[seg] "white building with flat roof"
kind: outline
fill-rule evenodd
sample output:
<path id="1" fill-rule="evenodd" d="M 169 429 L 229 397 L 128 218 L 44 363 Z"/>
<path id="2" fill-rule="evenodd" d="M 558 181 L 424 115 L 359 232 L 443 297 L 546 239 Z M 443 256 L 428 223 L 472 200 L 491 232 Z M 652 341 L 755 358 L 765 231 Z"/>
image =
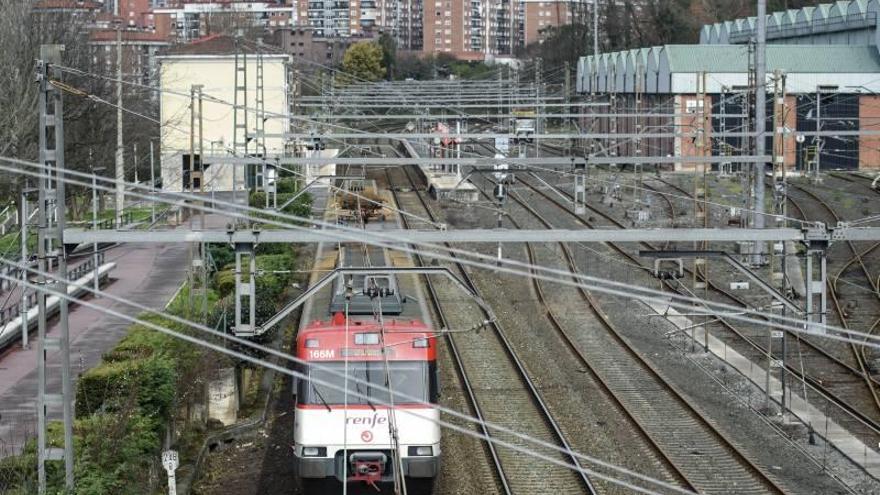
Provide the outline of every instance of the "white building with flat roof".
<path id="1" fill-rule="evenodd" d="M 237 177 L 235 182 L 237 191 L 249 188 L 245 177 L 247 165 L 235 165 L 218 160 L 212 164 L 211 156 L 234 156 L 234 146 L 235 53 L 217 53 L 207 47 L 203 50 L 194 49 L 192 44 L 186 46 L 186 53 L 177 53 L 159 57 L 161 90 L 160 115 L 162 130 L 160 143 L 161 173 L 164 190 L 178 192 L 188 189 L 189 167 L 191 151 L 191 125 L 190 92 L 194 85 L 202 85 L 201 123 L 202 147 L 205 157 L 202 187 L 204 191 L 228 192 L 233 190 L 233 166 Z M 248 53 L 246 94 L 247 110 L 239 112 L 239 118 L 246 116 L 250 155 L 281 156 L 285 150 L 283 134 L 289 130 L 289 55 L 263 54 L 264 131 L 267 136 L 263 150 L 256 135 L 258 114 L 256 110 L 257 92 L 257 56 Z M 199 143 L 199 117 L 197 103 L 195 119 L 195 164 L 197 169 L 202 160 L 198 155 Z M 197 174 L 194 189 L 200 188 Z"/>

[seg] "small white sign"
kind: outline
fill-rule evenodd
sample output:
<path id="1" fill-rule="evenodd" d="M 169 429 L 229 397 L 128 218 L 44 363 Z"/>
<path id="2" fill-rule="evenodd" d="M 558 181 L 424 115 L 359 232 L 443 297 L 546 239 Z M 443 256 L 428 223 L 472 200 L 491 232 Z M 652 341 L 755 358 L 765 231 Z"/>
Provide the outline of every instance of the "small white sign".
<path id="1" fill-rule="evenodd" d="M 176 479 L 175 472 L 179 465 L 179 456 L 177 451 L 172 450 L 162 451 L 162 464 L 167 473 L 168 479 L 168 495 L 176 495 Z"/>
<path id="2" fill-rule="evenodd" d="M 171 450 L 163 451 L 162 456 L 162 464 L 166 471 L 173 473 L 179 466 L 179 455 L 177 451 Z"/>
<path id="3" fill-rule="evenodd" d="M 771 332 L 771 337 L 776 339 L 783 338 L 783 331 L 778 330 L 774 330 L 772 331 Z"/>

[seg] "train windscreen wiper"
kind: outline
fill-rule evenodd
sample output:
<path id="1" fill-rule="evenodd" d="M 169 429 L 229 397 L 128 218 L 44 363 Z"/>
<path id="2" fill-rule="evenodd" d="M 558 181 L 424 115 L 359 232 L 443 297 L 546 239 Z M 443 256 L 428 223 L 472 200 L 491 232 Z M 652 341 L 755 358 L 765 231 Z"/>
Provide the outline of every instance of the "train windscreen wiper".
<path id="1" fill-rule="evenodd" d="M 328 412 L 332 412 L 332 408 L 330 406 L 324 398 L 314 383 L 311 383 L 312 388 L 318 398 L 326 408 L 327 408 Z"/>
<path id="2" fill-rule="evenodd" d="M 376 409 L 374 405 L 370 400 L 368 394 L 362 391 L 361 388 L 361 383 L 357 382 L 356 384 L 356 388 L 359 394 L 360 392 L 364 398 L 364 399 L 374 412 L 376 411 Z"/>

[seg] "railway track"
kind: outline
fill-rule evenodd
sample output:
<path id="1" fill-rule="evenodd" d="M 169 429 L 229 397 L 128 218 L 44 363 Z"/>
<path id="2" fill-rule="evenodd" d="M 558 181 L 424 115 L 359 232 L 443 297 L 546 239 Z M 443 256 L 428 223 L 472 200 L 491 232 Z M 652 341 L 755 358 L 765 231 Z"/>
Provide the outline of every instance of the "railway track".
<path id="1" fill-rule="evenodd" d="M 715 426 L 631 346 L 601 307 L 596 296 L 580 287 L 577 292 L 582 301 L 601 324 L 607 337 L 591 332 L 579 332 L 577 339 L 572 339 L 552 310 L 549 315 L 557 322 L 555 326 L 580 357 L 584 365 L 592 369 L 628 416 L 685 482 L 689 489 L 702 493 L 726 493 L 735 485 L 740 493 L 783 493 L 782 489 L 719 432 Z M 511 198 L 544 228 L 555 228 L 550 222 L 516 194 L 511 194 Z M 566 244 L 559 244 L 567 269 L 576 275 L 580 271 L 572 253 Z M 536 291 L 544 302 L 547 298 L 541 282 L 534 279 Z M 529 244 L 530 262 L 538 262 L 534 247 Z M 551 255 L 542 261 L 542 266 L 555 263 Z M 693 457 L 694 450 L 705 453 L 705 457 Z M 636 389 L 631 386 L 633 379 L 640 384 Z M 515 227 L 520 228 L 518 222 L 510 218 Z M 725 473 L 720 477 L 712 476 L 711 473 Z"/>
<path id="2" fill-rule="evenodd" d="M 855 174 L 849 174 L 830 172 L 828 175 L 850 183 L 857 184 L 866 188 L 873 194 L 880 194 L 880 189 L 873 188 L 874 179 Z"/>
<path id="3" fill-rule="evenodd" d="M 796 340 L 797 346 L 790 346 L 785 356 L 786 371 L 799 380 L 805 380 L 825 398 L 838 405 L 848 413 L 854 416 L 856 421 L 841 419 L 852 432 L 862 435 L 868 435 L 876 440 L 880 438 L 880 417 L 873 402 L 874 391 L 880 384 L 874 377 L 864 373 L 860 364 L 848 362 L 828 348 L 837 344 L 817 343 L 814 338 L 786 331 L 788 335 Z M 753 349 L 766 356 L 768 347 L 760 341 L 762 330 L 746 334 L 747 327 L 735 327 L 722 320 L 722 326 L 739 337 Z M 744 300 L 721 287 L 711 277 L 707 282 L 712 292 L 721 297 L 721 302 L 747 307 L 752 306 Z M 674 184 L 662 179 L 656 179 L 686 198 L 692 197 L 690 193 Z M 790 204 L 803 215 L 802 207 L 789 196 Z M 781 360 L 782 356 L 779 349 L 771 351 L 774 358 Z M 864 402 L 865 398 L 872 398 L 872 404 L 866 408 Z M 855 347 L 849 347 L 849 351 L 855 360 Z M 803 362 L 803 366 L 795 366 L 790 363 Z"/>
<path id="4" fill-rule="evenodd" d="M 849 351 L 855 361 L 855 365 L 846 361 L 827 348 L 829 344 L 820 344 L 810 337 L 787 331 L 787 335 L 795 339 L 797 346 L 788 346 L 784 361 L 786 372 L 800 381 L 804 381 L 820 394 L 816 401 L 828 401 L 841 408 L 847 415 L 835 414 L 837 420 L 852 432 L 871 440 L 869 444 L 876 444 L 880 439 L 880 405 L 876 402 L 877 392 L 880 382 L 869 373 L 862 353 L 863 347 L 850 346 Z M 745 346 L 727 340 L 756 363 L 766 359 L 768 348 L 762 341 L 766 336 L 766 329 L 753 329 L 748 326 L 734 326 L 724 319 L 719 319 L 720 325 Z M 724 289 L 710 277 L 704 280 L 709 288 L 722 302 L 743 307 L 752 307 L 746 301 Z M 692 193 L 662 178 L 652 178 L 665 185 L 684 198 L 692 198 Z M 589 209 L 619 228 L 627 228 L 624 224 L 597 208 L 587 205 Z M 539 190 L 534 190 L 585 224 L 574 212 L 554 198 Z M 618 252 L 634 262 L 642 264 L 622 249 L 615 247 Z M 783 358 L 779 351 L 770 349 L 770 354 L 776 359 Z M 872 332 L 878 330 L 879 318 L 871 326 Z M 647 243 L 641 243 L 648 249 L 656 248 Z M 669 284 L 664 283 L 668 290 L 677 290 Z M 685 272 L 692 276 L 692 272 L 686 268 Z M 870 398 L 870 404 L 865 404 L 866 398 Z M 570 198 L 570 193 L 560 191 Z M 791 363 L 803 363 L 799 367 Z M 795 203 L 796 209 L 803 210 Z"/>
<path id="5" fill-rule="evenodd" d="M 496 322 L 492 322 L 488 339 L 470 332 L 444 335 L 472 409 L 480 420 L 499 424 L 570 450 L 570 445 L 556 421 L 550 413 L 539 392 L 501 328 Z M 543 462 L 509 449 L 498 449 L 490 442 L 486 444 L 495 470 L 499 491 L 506 493 L 556 493 L 561 494 L 598 493 L 591 479 L 583 473 Z M 398 192 L 396 187 L 390 187 L 396 206 L 404 211 L 418 210 L 433 222 L 436 217 L 407 171 L 403 180 L 392 178 L 392 173 L 386 169 L 389 185 L 402 182 L 409 184 L 410 192 Z M 438 321 L 445 328 L 464 328 L 474 323 L 466 318 L 468 303 L 462 304 L 459 311 L 447 312 L 440 302 L 440 290 L 430 279 L 424 279 Z M 524 445 L 522 440 L 502 432 L 489 431 L 484 425 L 481 433 L 493 438 L 497 438 L 534 449 L 534 445 Z M 579 458 L 547 450 L 542 453 L 558 458 L 576 466 L 581 466 Z M 455 270 L 470 290 L 479 293 L 467 272 L 457 264 Z M 401 216 L 405 229 L 414 227 L 405 216 Z M 446 301 L 460 299 L 460 294 L 456 297 L 444 297 Z M 425 262 L 417 255 L 415 261 L 421 265 Z M 485 319 L 490 319 L 490 315 L 484 314 Z"/>
<path id="6" fill-rule="evenodd" d="M 745 456 L 740 450 L 720 433 L 715 425 L 699 411 L 647 361 L 631 346 L 601 307 L 597 299 L 590 291 L 578 287 L 578 296 L 600 323 L 604 332 L 578 332 L 574 339 L 554 311 L 547 294 L 559 294 L 560 291 L 545 291 L 541 281 L 531 279 L 538 297 L 548 309 L 547 313 L 557 331 L 579 358 L 582 364 L 595 375 L 635 427 L 639 429 L 687 488 L 700 493 L 728 493 L 734 485 L 739 493 L 785 493 L 783 489 Z M 537 222 L 540 228 L 555 228 L 549 221 L 515 193 L 510 193 L 511 197 L 517 205 Z M 539 261 L 534 245 L 526 243 L 530 263 L 544 266 L 557 264 L 559 257 L 553 252 Z M 565 268 L 575 274 L 580 272 L 571 251 L 567 245 L 559 242 L 558 247 L 565 262 Z M 521 222 L 510 216 L 510 222 L 518 229 Z M 705 456 L 692 456 L 695 451 L 702 452 Z M 488 198 L 487 192 L 481 189 L 481 193 Z"/>
<path id="7" fill-rule="evenodd" d="M 858 249 L 853 241 L 846 241 L 850 256 L 847 260 L 827 281 L 828 291 L 832 301 L 832 306 L 842 326 L 847 329 L 859 330 L 872 335 L 877 331 L 880 324 L 880 291 L 878 291 L 878 280 L 874 279 L 864 260 L 865 257 L 877 251 L 880 246 L 880 242 L 874 243 L 863 250 Z M 873 305 L 873 309 L 862 310 L 863 315 L 870 319 L 857 322 L 842 303 L 840 283 L 841 279 L 846 280 L 845 274 L 855 267 L 860 272 L 870 288 L 870 294 L 857 299 L 863 304 Z M 870 389 L 871 395 L 878 412 L 880 414 L 880 394 L 877 389 L 880 383 L 873 378 L 869 368 L 865 351 L 866 347 L 851 342 L 850 349 L 863 376 Z M 834 224 L 839 224 L 842 220 L 838 213 L 823 199 L 815 193 L 806 188 L 795 185 L 795 188 L 820 206 L 827 214 L 826 220 L 830 220 Z M 789 198 L 801 215 L 806 220 L 805 211 L 793 198 Z M 854 291 L 849 297 L 856 301 L 856 294 L 862 294 L 862 291 Z M 854 328 L 853 323 L 858 323 L 863 328 Z"/>
<path id="8" fill-rule="evenodd" d="M 863 440 L 868 445 L 875 444 L 880 437 L 880 425 L 862 410 L 866 392 L 857 369 L 850 367 L 821 347 L 804 345 L 805 340 L 801 337 L 797 346 L 790 346 L 788 355 L 793 357 L 785 362 L 786 371 L 800 380 L 804 380 L 811 388 L 810 400 L 816 408 L 834 418 L 836 422 Z M 766 328 L 752 326 L 734 326 L 722 318 L 717 321 L 726 334 L 714 333 L 717 338 L 721 338 L 755 363 L 766 361 L 766 350 L 760 343 L 760 336 L 766 337 Z M 556 198 L 519 178 L 518 183 L 525 185 L 563 211 L 571 219 L 588 228 L 594 228 Z M 732 302 L 745 306 L 745 302 L 717 286 L 709 279 L 709 286 L 715 294 L 728 299 L 723 302 Z M 614 218 L 588 204 L 588 208 L 596 215 L 621 228 L 626 227 Z M 640 261 L 619 246 L 609 246 L 635 264 L 641 265 Z M 802 353 L 804 370 L 822 367 L 819 373 L 802 373 L 798 365 Z M 675 287 L 667 281 L 662 281 L 668 290 L 675 291 Z M 654 249 L 648 243 L 642 243 L 646 248 Z M 828 385 L 835 385 L 833 391 Z M 795 340 L 801 336 L 794 334 Z"/>

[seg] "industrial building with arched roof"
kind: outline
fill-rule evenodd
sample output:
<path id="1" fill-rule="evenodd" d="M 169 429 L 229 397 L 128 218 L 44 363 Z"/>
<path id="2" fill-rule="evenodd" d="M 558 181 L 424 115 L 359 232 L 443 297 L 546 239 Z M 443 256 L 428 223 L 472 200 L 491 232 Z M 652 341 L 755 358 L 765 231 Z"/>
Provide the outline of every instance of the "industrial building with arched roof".
<path id="1" fill-rule="evenodd" d="M 784 102 L 778 106 L 780 126 L 773 127 L 773 98 L 768 98 L 768 129 L 781 132 L 786 166 L 800 168 L 813 161 L 823 168 L 880 168 L 880 25 L 878 19 L 880 0 L 850 0 L 772 13 L 767 16 L 767 87 L 770 94 L 784 74 Z M 703 26 L 698 45 L 667 45 L 581 57 L 575 88 L 583 94 L 612 93 L 617 112 L 634 112 L 637 92 L 643 113 L 649 110 L 658 116 L 619 118 L 615 130 L 622 133 L 661 128 L 676 134 L 675 138 L 628 139 L 616 144 L 615 151 L 683 156 L 702 153 L 746 154 L 743 137 L 732 135 L 749 128 L 747 117 L 750 70 L 754 63 L 753 41 L 757 18 L 751 17 Z M 709 137 L 706 146 L 695 146 L 697 129 Z M 593 128 L 609 130 L 609 122 L 598 122 Z M 694 123 L 697 117 L 706 121 L 702 127 Z M 705 102 L 698 103 L 698 92 L 704 94 Z M 629 149 L 637 144 L 642 150 Z M 698 89 L 704 77 L 706 85 Z"/>

